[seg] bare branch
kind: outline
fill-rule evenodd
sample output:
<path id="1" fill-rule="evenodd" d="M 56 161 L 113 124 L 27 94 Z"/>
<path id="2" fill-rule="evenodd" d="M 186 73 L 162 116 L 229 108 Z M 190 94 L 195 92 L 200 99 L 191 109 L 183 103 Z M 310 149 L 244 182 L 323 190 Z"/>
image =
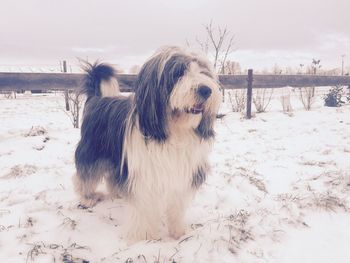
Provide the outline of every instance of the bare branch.
<path id="1" fill-rule="evenodd" d="M 220 70 L 221 74 L 225 74 L 225 65 L 228 55 L 232 52 L 232 48 L 234 41 L 233 43 L 234 37 L 235 36 L 232 36 L 229 41 L 226 49 L 222 57 L 223 57 L 221 63 L 221 68 Z"/>
<path id="2" fill-rule="evenodd" d="M 205 41 L 201 41 L 196 36 L 196 42 L 200 47 L 206 54 L 211 53 L 212 57 L 213 66 L 216 72 L 221 73 L 225 73 L 225 68 L 228 57 L 233 50 L 234 42 L 234 37 L 226 27 L 222 27 L 219 25 L 214 27 L 212 19 L 208 24 L 203 25 L 206 33 L 206 37 Z"/>

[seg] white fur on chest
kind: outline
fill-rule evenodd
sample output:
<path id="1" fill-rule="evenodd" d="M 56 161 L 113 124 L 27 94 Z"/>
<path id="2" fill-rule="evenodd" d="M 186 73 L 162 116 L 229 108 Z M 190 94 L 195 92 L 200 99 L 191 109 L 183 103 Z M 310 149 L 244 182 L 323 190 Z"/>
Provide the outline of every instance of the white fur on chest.
<path id="1" fill-rule="evenodd" d="M 145 142 L 144 138 L 138 129 L 133 129 L 127 144 L 126 155 L 128 160 L 129 174 L 129 186 L 132 191 L 149 191 L 159 196 L 171 194 L 177 194 L 188 190 L 191 186 L 193 180 L 193 176 L 197 171 L 200 166 L 206 163 L 211 146 L 210 141 L 201 140 L 195 133 L 193 129 L 187 130 L 180 133 L 178 131 L 171 133 L 168 139 L 162 143 L 151 141 Z"/>

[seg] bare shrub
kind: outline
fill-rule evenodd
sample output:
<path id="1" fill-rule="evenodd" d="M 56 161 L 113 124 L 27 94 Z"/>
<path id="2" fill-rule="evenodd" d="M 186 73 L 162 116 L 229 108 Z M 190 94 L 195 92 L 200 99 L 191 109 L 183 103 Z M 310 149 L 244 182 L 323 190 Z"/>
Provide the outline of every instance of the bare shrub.
<path id="1" fill-rule="evenodd" d="M 324 98 L 324 105 L 328 107 L 339 107 L 346 103 L 342 99 L 344 93 L 343 88 L 342 86 L 335 86 L 330 89 L 328 93 L 324 95 L 323 100 Z"/>
<path id="2" fill-rule="evenodd" d="M 69 90 L 67 94 L 68 94 L 68 97 L 67 97 L 69 105 L 69 110 L 66 110 L 65 112 L 69 117 L 70 118 L 74 128 L 79 128 L 80 124 L 80 116 L 83 100 L 84 96 L 80 93 L 72 90 Z"/>
<path id="3" fill-rule="evenodd" d="M 315 100 L 315 91 L 314 93 L 315 88 L 313 87 L 303 87 L 299 89 L 299 98 L 301 101 L 306 111 L 310 111 L 313 104 Z"/>
<path id="4" fill-rule="evenodd" d="M 4 98 L 9 99 L 16 99 L 16 92 L 14 91 L 2 91 L 1 94 L 3 94 Z"/>
<path id="5" fill-rule="evenodd" d="M 241 112 L 245 109 L 246 105 L 246 93 L 244 89 L 240 90 L 242 89 L 238 90 L 227 91 L 228 96 L 230 105 L 233 112 Z"/>
<path id="6" fill-rule="evenodd" d="M 255 89 L 254 95 L 253 98 L 253 102 L 255 106 L 258 113 L 265 112 L 271 100 L 273 92 L 274 89 L 269 89 L 266 88 L 262 89 Z"/>

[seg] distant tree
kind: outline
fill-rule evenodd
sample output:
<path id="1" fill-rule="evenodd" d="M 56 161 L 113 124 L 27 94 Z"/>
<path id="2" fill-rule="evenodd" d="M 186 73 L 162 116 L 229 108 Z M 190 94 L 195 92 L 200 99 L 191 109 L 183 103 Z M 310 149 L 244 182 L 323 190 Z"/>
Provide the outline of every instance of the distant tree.
<path id="1" fill-rule="evenodd" d="M 132 74 L 138 74 L 141 68 L 139 65 L 134 65 L 130 68 L 129 73 Z"/>
<path id="2" fill-rule="evenodd" d="M 306 74 L 313 74 L 313 69 L 311 65 L 307 65 L 309 66 L 306 66 L 305 71 Z"/>
<path id="3" fill-rule="evenodd" d="M 282 74 L 283 70 L 277 65 L 279 64 L 275 64 L 273 68 L 273 74 L 279 75 Z"/>
<path id="4" fill-rule="evenodd" d="M 271 71 L 267 68 L 266 67 L 262 69 L 260 73 L 266 75 L 271 74 Z"/>
<path id="5" fill-rule="evenodd" d="M 285 70 L 285 73 L 288 74 L 294 74 L 294 70 L 291 66 L 287 66 Z"/>
<path id="6" fill-rule="evenodd" d="M 319 58 L 318 60 L 313 58 L 312 61 L 311 65 L 312 73 L 310 73 L 316 75 L 318 70 L 322 67 L 320 63 L 321 61 Z M 312 95 L 314 98 L 315 94 L 315 87 L 311 87 L 312 91 Z"/>
<path id="7" fill-rule="evenodd" d="M 214 68 L 217 72 L 221 74 L 226 74 L 225 70 L 226 62 L 228 55 L 233 52 L 234 38 L 235 37 L 232 33 L 228 31 L 227 27 L 222 27 L 220 26 L 214 27 L 211 20 L 210 23 L 205 25 L 204 26 L 206 33 L 206 37 L 204 41 L 196 38 L 196 40 L 203 52 L 207 54 L 211 54 L 213 57 L 213 64 Z"/>
<path id="8" fill-rule="evenodd" d="M 312 74 L 316 75 L 317 74 L 317 70 L 319 70 L 322 66 L 320 64 L 321 60 L 319 58 L 318 60 L 313 58 L 312 61 L 311 67 L 312 71 Z"/>
<path id="9" fill-rule="evenodd" d="M 233 75 L 240 74 L 241 72 L 241 68 L 240 63 L 234 61 L 230 61 L 230 60 L 226 62 L 224 70 L 225 74 Z"/>
<path id="10" fill-rule="evenodd" d="M 124 74 L 125 72 L 125 70 L 118 65 L 115 64 L 111 66 L 115 67 L 114 68 L 116 73 L 119 74 Z"/>

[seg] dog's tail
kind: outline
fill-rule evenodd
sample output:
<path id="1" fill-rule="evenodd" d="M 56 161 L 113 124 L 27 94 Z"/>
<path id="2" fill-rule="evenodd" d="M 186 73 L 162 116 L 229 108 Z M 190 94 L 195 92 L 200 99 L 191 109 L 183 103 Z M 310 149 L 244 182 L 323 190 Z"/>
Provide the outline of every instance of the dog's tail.
<path id="1" fill-rule="evenodd" d="M 117 96 L 120 94 L 120 90 L 118 82 L 116 78 L 116 71 L 112 66 L 108 64 L 95 62 L 96 63 L 92 64 L 85 62 L 82 68 L 85 72 L 84 80 L 81 92 L 87 95 L 88 98 L 93 96 L 110 97 Z"/>

